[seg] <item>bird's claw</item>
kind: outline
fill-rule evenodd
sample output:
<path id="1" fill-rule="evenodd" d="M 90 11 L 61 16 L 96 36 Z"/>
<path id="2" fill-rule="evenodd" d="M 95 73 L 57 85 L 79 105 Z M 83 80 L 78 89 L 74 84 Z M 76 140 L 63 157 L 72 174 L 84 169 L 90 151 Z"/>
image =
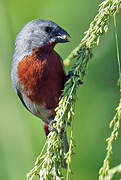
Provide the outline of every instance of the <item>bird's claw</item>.
<path id="1" fill-rule="evenodd" d="M 79 75 L 75 74 L 73 74 L 73 71 L 69 71 L 68 75 L 66 77 L 66 81 L 67 81 L 73 76 L 80 78 L 78 80 L 78 82 L 80 85 L 83 84 L 83 81 L 81 80 Z"/>
<path id="2" fill-rule="evenodd" d="M 48 130 L 51 132 L 52 131 L 54 131 L 54 129 L 53 125 L 56 121 L 54 119 L 50 121 L 48 126 Z"/>

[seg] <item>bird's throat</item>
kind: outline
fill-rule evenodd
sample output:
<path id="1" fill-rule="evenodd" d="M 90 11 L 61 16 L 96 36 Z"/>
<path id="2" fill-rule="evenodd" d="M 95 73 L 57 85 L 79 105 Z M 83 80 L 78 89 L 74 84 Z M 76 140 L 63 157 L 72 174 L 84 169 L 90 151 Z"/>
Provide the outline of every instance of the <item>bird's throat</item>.
<path id="1" fill-rule="evenodd" d="M 53 53 L 55 45 L 57 44 L 54 43 L 49 43 L 49 45 L 42 46 L 38 48 L 32 50 L 32 55 L 37 57 L 38 59 L 44 57 Z"/>

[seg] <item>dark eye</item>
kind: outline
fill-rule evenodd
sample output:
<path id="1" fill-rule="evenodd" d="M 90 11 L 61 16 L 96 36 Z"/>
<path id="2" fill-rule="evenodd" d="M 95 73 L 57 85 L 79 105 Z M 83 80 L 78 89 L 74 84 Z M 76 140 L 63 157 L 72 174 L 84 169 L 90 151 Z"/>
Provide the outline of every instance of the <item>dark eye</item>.
<path id="1" fill-rule="evenodd" d="M 48 26 L 46 27 L 45 28 L 45 32 L 49 33 L 52 32 L 52 28 Z"/>

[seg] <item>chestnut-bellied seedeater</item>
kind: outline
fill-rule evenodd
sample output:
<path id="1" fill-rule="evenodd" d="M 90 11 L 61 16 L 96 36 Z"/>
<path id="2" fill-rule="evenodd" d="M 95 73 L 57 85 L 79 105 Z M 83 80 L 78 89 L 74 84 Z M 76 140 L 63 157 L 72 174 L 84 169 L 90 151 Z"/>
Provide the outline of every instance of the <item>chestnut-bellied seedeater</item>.
<path id="1" fill-rule="evenodd" d="M 50 130 L 49 126 L 56 114 L 55 109 L 58 105 L 66 79 L 66 75 L 62 61 L 62 59 L 58 53 L 53 49 L 57 43 L 64 43 L 69 41 L 67 38 L 71 36 L 62 28 L 55 23 L 49 20 L 45 20 L 37 19 L 38 20 L 33 20 L 26 24 L 16 37 L 14 55 L 13 53 L 12 69 L 11 74 L 13 87 L 15 90 L 21 101 L 28 111 L 29 111 L 33 114 L 43 120 L 43 124 L 46 136 L 49 134 Z M 65 150 L 68 151 L 68 147 L 67 138 L 65 138 Z"/>

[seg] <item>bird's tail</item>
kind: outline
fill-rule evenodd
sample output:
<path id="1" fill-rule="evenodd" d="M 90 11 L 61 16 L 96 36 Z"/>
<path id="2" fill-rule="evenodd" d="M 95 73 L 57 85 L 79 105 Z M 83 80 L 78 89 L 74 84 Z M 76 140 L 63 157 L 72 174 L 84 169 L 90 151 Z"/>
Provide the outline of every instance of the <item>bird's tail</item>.
<path id="1" fill-rule="evenodd" d="M 68 152 L 69 148 L 68 140 L 67 137 L 66 132 L 63 132 L 62 137 L 61 135 L 63 142 L 63 148 L 66 154 Z M 47 137 L 51 130 L 49 129 L 51 129 L 47 123 L 45 122 L 43 122 L 43 126 L 45 133 L 46 137 Z M 66 168 L 67 166 L 65 159 L 62 165 L 63 168 Z"/>
<path id="2" fill-rule="evenodd" d="M 65 153 L 67 153 L 69 150 L 69 146 L 67 137 L 66 132 L 63 132 L 63 136 L 62 136 L 64 147 L 63 145 Z M 67 168 L 67 166 L 66 159 L 64 159 L 62 166 L 63 168 Z"/>
<path id="3" fill-rule="evenodd" d="M 63 138 L 64 147 L 64 151 L 67 153 L 69 149 L 69 146 L 67 136 L 65 131 L 63 134 L 62 140 Z"/>

